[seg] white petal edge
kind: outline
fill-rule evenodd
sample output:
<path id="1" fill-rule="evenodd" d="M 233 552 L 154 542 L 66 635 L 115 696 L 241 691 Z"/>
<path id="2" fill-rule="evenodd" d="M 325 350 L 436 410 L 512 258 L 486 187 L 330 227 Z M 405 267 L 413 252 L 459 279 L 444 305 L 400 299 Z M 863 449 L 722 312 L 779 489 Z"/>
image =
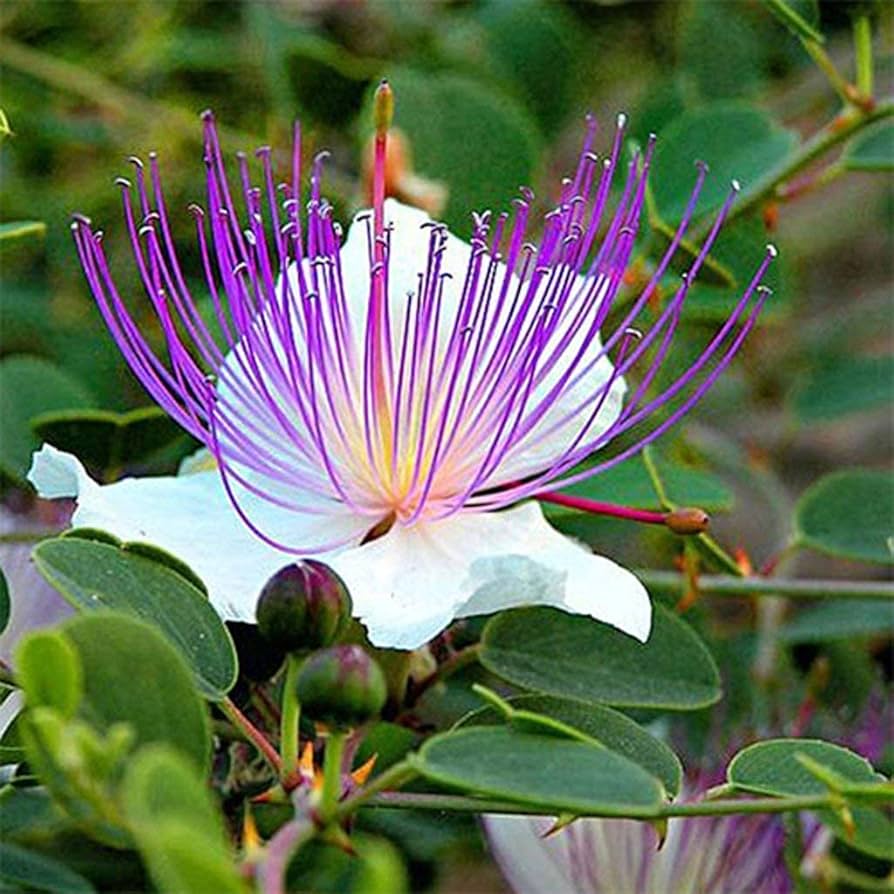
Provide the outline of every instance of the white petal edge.
<path id="1" fill-rule="evenodd" d="M 366 625 L 371 642 L 378 647 L 414 649 L 429 641 L 455 618 L 490 613 L 522 605 L 552 606 L 571 613 L 589 615 L 645 642 L 651 629 L 651 604 L 646 590 L 634 575 L 610 560 L 594 554 L 560 534 L 547 523 L 538 504 L 530 502 L 501 513 L 462 513 L 441 521 L 394 528 L 378 539 L 325 560 L 343 577 L 353 597 L 355 614 Z"/>
<path id="2" fill-rule="evenodd" d="M 74 497 L 78 502 L 71 525 L 103 529 L 124 541 L 143 541 L 157 545 L 186 562 L 206 584 L 212 604 L 225 620 L 254 622 L 255 602 L 266 579 L 296 558 L 271 547 L 253 535 L 233 509 L 227 497 L 217 470 L 176 477 L 127 478 L 103 487 L 92 479 L 77 458 L 45 444 L 34 456 L 28 478 L 42 498 Z M 253 517 L 267 520 L 266 529 L 278 530 L 296 544 L 320 536 L 330 540 L 345 536 L 359 542 L 368 527 L 368 520 L 345 511 L 340 514 L 303 515 L 287 513 L 258 499 L 252 510 Z M 316 555 L 322 561 L 329 561 L 330 553 Z"/>
<path id="3" fill-rule="evenodd" d="M 581 889 L 574 885 L 569 875 L 569 859 L 558 839 L 562 834 L 545 837 L 554 823 L 550 817 L 497 814 L 486 814 L 482 820 L 490 851 L 506 880 L 515 894 L 580 894 Z"/>

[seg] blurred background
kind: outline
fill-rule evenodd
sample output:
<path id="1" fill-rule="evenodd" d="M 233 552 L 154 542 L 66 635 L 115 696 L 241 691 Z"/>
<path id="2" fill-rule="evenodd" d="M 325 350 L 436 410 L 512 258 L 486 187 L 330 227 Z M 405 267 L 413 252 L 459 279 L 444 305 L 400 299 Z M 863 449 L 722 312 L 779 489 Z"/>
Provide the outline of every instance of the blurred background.
<path id="1" fill-rule="evenodd" d="M 401 192 L 467 235 L 471 210 L 506 209 L 521 184 L 531 185 L 544 204 L 556 197 L 561 176 L 574 168 L 587 111 L 600 119 L 599 151 L 607 149 L 617 113 L 627 112 L 635 138 L 659 133 L 654 202 L 669 220 L 700 156 L 711 161 L 717 177 L 752 178 L 833 117 L 840 101 L 799 41 L 757 0 L 630 2 L 311 0 L 258 2 L 130 0 L 5 0 L 0 6 L 0 103 L 12 132 L 0 149 L 0 220 L 36 222 L 21 238 L 3 241 L 0 262 L 0 355 L 38 358 L 40 377 L 0 366 L 4 428 L 0 457 L 7 503 L 27 504 L 22 478 L 39 433 L 28 422 L 41 413 L 74 406 L 120 411 L 149 404 L 104 330 L 79 268 L 69 230 L 70 213 L 84 213 L 105 230 L 107 251 L 121 291 L 138 304 L 141 297 L 122 222 L 115 176 L 131 174 L 127 156 L 158 151 L 175 239 L 198 292 L 203 287 L 188 202 L 205 200 L 199 112 L 214 109 L 228 154 L 270 144 L 279 170 L 287 171 L 292 120 L 301 119 L 307 154 L 326 149 L 325 190 L 344 221 L 364 200 L 364 152 L 371 130 L 370 93 L 382 76 L 392 82 L 405 161 Z M 781 249 L 772 304 L 733 368 L 663 452 L 668 460 L 700 473 L 701 503 L 718 513 L 714 533 L 757 567 L 785 546 L 792 502 L 818 477 L 842 466 L 889 467 L 892 450 L 892 279 L 894 192 L 890 176 L 842 162 L 832 177 L 807 168 L 788 202 L 765 202 L 730 227 L 716 253 L 733 273 L 709 276 L 690 299 L 681 353 L 694 350 L 730 309 L 740 282 L 771 240 Z M 380 828 L 401 843 L 416 885 L 444 892 L 504 890 L 469 821 L 394 816 L 379 818 Z M 566 519 L 565 527 L 634 565 L 672 562 L 675 545 L 623 525 L 588 521 L 584 531 Z M 852 77 L 851 15 L 860 4 L 821 2 L 818 13 L 829 56 Z M 856 710 L 890 655 L 885 642 L 850 660 L 846 688 L 828 697 L 843 710 Z M 874 12 L 877 96 L 892 90 L 892 7 L 880 2 Z M 131 467 L 169 468 L 191 445 L 158 436 L 165 451 L 137 456 Z M 798 571 L 836 576 L 856 573 L 850 563 L 812 556 L 798 559 Z"/>

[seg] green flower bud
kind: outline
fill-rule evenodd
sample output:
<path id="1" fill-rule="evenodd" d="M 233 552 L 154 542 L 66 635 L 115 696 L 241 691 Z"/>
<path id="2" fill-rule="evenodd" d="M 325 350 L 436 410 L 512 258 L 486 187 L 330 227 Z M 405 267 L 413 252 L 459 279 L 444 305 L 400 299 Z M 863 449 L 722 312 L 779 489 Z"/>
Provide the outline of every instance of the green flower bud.
<path id="1" fill-rule="evenodd" d="M 385 678 L 377 663 L 358 645 L 344 645 L 329 648 L 310 656 L 299 673 L 296 685 L 297 695 L 303 710 L 311 717 L 337 729 L 354 727 L 378 715 L 385 703 L 387 691 Z"/>
<path id="2" fill-rule="evenodd" d="M 264 639 L 278 648 L 290 652 L 318 649 L 331 645 L 350 621 L 352 606 L 350 596 L 341 578 L 329 567 L 319 562 L 307 559 L 284 567 L 271 577 L 262 589 L 256 608 L 256 618 L 259 630 Z"/>

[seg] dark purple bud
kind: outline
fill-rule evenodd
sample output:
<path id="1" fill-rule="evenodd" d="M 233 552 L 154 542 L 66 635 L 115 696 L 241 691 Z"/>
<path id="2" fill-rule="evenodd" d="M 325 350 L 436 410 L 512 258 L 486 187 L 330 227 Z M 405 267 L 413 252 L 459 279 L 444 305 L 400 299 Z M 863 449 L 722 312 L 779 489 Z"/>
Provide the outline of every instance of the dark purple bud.
<path id="1" fill-rule="evenodd" d="M 298 700 L 307 715 L 336 729 L 355 727 L 378 715 L 385 704 L 387 693 L 386 681 L 377 663 L 359 645 L 345 645 L 328 648 L 310 656 L 299 672 L 296 687 Z"/>
<path id="2" fill-rule="evenodd" d="M 352 606 L 350 596 L 341 578 L 330 568 L 320 562 L 308 559 L 284 567 L 271 577 L 262 589 L 256 608 L 256 618 L 260 634 L 274 646 L 289 652 L 296 652 L 324 648 L 334 643 L 350 621 Z"/>

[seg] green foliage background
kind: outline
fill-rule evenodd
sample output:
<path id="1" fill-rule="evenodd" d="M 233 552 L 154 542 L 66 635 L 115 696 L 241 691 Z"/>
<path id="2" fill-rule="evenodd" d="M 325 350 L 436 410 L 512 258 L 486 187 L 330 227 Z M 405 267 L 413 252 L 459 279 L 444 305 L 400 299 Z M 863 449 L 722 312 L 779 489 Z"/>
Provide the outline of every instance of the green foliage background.
<path id="1" fill-rule="evenodd" d="M 469 233 L 469 212 L 507 207 L 521 184 L 531 185 L 545 206 L 575 162 L 587 111 L 598 116 L 603 151 L 619 112 L 628 113 L 637 140 L 659 134 L 649 218 L 639 252 L 645 270 L 685 203 L 697 158 L 712 164 L 700 214 L 717 207 L 735 176 L 745 196 L 838 115 L 842 101 L 795 34 L 757 0 L 658 2 L 307 0 L 301 2 L 8 0 L 0 6 L 0 104 L 11 130 L 0 146 L 0 468 L 7 507 L 31 508 L 23 478 L 31 451 L 44 439 L 79 454 L 96 475 L 169 471 L 194 447 L 153 410 L 108 337 L 82 277 L 69 231 L 70 213 L 84 213 L 103 229 L 112 270 L 132 307 L 143 301 L 125 234 L 115 176 L 131 174 L 127 156 L 158 151 L 174 235 L 197 293 L 203 289 L 188 202 L 205 200 L 199 112 L 214 109 L 228 153 L 270 144 L 280 170 L 287 168 L 293 119 L 300 118 L 308 156 L 326 148 L 325 188 L 343 220 L 363 202 L 362 156 L 371 129 L 370 96 L 379 79 L 388 76 L 396 92 L 396 121 L 411 146 L 416 173 L 447 188 L 443 217 L 456 232 Z M 721 550 L 620 523 L 548 508 L 552 522 L 618 560 L 642 569 L 653 594 L 672 606 L 683 593 L 672 562 L 730 575 L 736 549 L 757 569 L 780 561 L 786 578 L 817 577 L 869 586 L 888 578 L 894 517 L 891 476 L 894 318 L 892 291 L 892 132 L 889 118 L 844 141 L 753 202 L 724 232 L 701 283 L 693 291 L 666 375 L 681 370 L 727 313 L 770 240 L 779 246 L 774 298 L 733 367 L 687 421 L 645 462 L 639 458 L 577 489 L 587 497 L 651 508 L 691 503 L 710 509 Z M 872 694 L 889 687 L 891 602 L 822 602 L 775 618 L 746 598 L 712 602 L 705 596 L 685 616 L 707 642 L 723 676 L 724 701 L 673 723 L 685 766 L 718 747 L 718 728 L 735 729 L 739 741 L 782 733 L 806 698 L 820 704 L 812 732 L 834 738 L 861 717 Z M 121 883 L 187 884 L 195 871 L 235 890 L 217 814 L 198 797 L 193 816 L 209 843 L 209 865 L 198 869 L 175 847 L 184 813 L 142 797 L 157 776 L 192 779 L 176 757 L 155 744 L 126 773 L 104 766 L 101 785 L 122 786 L 121 816 L 88 816 L 103 828 L 132 830 L 117 876 L 101 881 L 108 835 L 67 859 L 102 889 Z M 334 890 L 397 879 L 421 888 L 501 890 L 470 822 L 370 811 L 357 844 L 369 859 L 352 867 L 310 848 L 297 870 Z M 823 52 L 853 82 L 852 14 L 871 9 L 874 39 L 874 94 L 881 104 L 892 88 L 892 18 L 890 5 L 788 3 L 826 35 Z M 483 665 L 457 675 L 457 684 L 427 693 L 415 707 L 424 723 L 441 730 L 481 703 L 468 686 L 491 672 L 523 687 L 510 646 L 529 654 L 508 618 L 496 621 L 484 638 Z M 211 658 L 179 640 L 178 686 L 195 675 L 203 695 L 219 700 L 232 684 L 231 643 L 208 633 L 219 649 Z M 518 731 L 471 731 L 427 745 L 430 779 L 454 778 L 483 740 L 504 748 Z M 37 549 L 44 572 L 77 605 L 88 549 L 53 540 Z M 90 555 L 111 552 L 134 568 L 133 587 L 185 573 L 170 556 L 133 557 L 125 546 L 90 541 Z M 543 657 L 542 704 L 576 694 Z M 376 752 L 406 751 L 405 729 L 379 729 Z M 147 611 L 161 627 L 182 624 L 154 590 Z M 49 873 L 46 891 L 73 884 L 65 866 L 38 864 L 29 870 Z M 140 600 L 127 589 L 103 595 L 103 607 L 126 611 Z M 56 807 L 28 803 L 46 832 L 59 818 Z M 779 636 L 767 667 L 761 630 L 770 617 Z M 214 625 L 186 599 L 181 611 Z M 195 585 L 181 576 L 177 585 L 197 598 Z M 28 860 L 12 844 L 7 861 Z M 634 698 L 641 709 L 667 703 Z M 569 755 L 593 758 L 568 742 Z M 493 791 L 518 784 L 497 778 Z"/>

